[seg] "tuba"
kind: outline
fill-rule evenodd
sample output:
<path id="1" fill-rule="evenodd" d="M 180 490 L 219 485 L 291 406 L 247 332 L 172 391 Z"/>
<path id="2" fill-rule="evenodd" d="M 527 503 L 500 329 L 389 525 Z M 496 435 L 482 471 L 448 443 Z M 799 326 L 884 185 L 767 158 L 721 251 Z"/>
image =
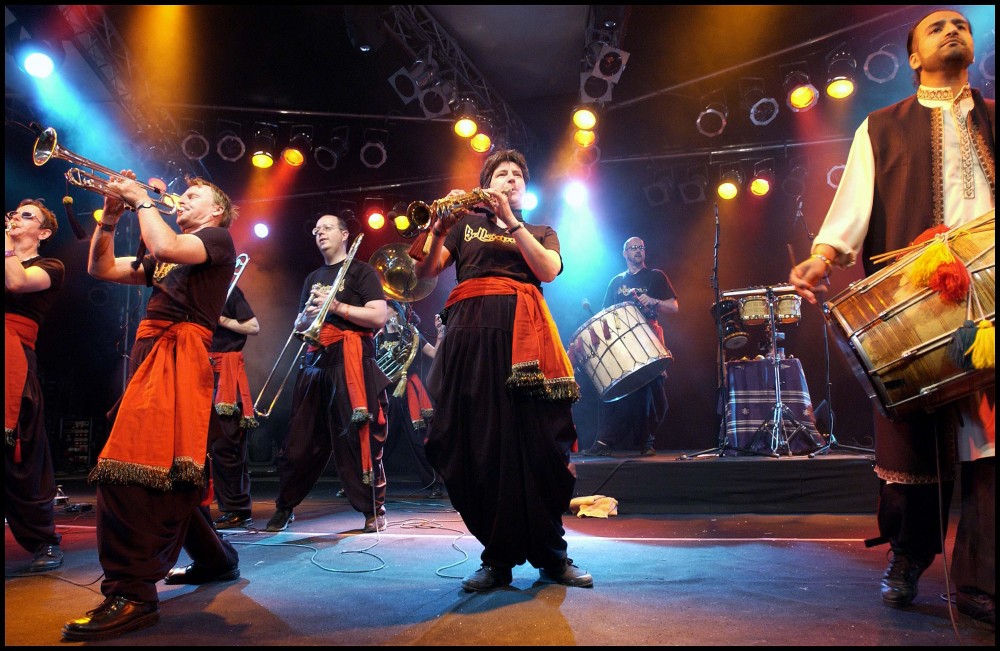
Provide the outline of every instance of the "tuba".
<path id="1" fill-rule="evenodd" d="M 369 264 L 375 269 L 387 298 L 409 303 L 415 302 L 424 298 L 432 292 L 437 282 L 437 277 L 419 279 L 415 271 L 415 260 L 409 255 L 407 246 L 400 243 L 394 243 L 380 247 L 369 260 Z"/>
<path id="2" fill-rule="evenodd" d="M 390 381 L 397 384 L 392 394 L 397 398 L 404 396 L 407 379 L 407 371 L 413 362 L 420 347 L 420 337 L 419 330 L 411 324 L 401 324 L 396 321 L 395 325 L 400 332 L 400 341 L 386 341 L 384 335 L 377 351 L 376 363 Z"/>

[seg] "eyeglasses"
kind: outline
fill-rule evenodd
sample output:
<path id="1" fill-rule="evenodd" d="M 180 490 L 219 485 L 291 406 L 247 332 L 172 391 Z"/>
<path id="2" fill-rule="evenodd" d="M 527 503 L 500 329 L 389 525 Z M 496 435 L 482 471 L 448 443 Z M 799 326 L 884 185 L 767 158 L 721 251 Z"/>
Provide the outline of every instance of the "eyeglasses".
<path id="1" fill-rule="evenodd" d="M 333 226 L 324 225 L 316 227 L 312 230 L 312 235 L 315 236 L 319 235 L 321 233 L 329 233 L 334 231 L 339 230 L 343 231 L 344 229 Z"/>
<path id="2" fill-rule="evenodd" d="M 643 245 L 631 245 L 627 247 L 628 250 L 635 251 L 643 250 L 644 251 L 646 247 Z"/>
<path id="3" fill-rule="evenodd" d="M 24 211 L 19 212 L 15 210 L 6 213 L 6 219 L 8 220 L 19 219 L 24 220 L 35 221 L 41 225 L 42 223 L 41 219 L 30 212 Z"/>

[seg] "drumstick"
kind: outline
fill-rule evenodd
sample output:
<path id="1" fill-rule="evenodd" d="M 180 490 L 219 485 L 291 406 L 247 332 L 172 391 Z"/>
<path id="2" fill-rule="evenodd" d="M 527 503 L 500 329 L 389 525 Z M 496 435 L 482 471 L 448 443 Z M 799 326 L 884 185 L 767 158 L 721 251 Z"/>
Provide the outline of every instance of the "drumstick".
<path id="1" fill-rule="evenodd" d="M 787 249 L 789 254 L 789 258 L 793 269 L 797 264 L 792 245 L 790 243 L 786 243 Z"/>

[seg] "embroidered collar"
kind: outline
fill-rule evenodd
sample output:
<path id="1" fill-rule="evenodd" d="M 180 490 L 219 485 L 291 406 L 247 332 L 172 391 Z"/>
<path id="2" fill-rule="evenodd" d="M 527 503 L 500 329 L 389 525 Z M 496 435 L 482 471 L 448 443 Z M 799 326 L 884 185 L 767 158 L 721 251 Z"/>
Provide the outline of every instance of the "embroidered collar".
<path id="1" fill-rule="evenodd" d="M 917 92 L 917 99 L 950 102 L 957 102 L 971 97 L 971 91 L 970 87 L 967 83 L 954 98 L 950 88 L 933 88 L 925 86 L 919 86 Z"/>

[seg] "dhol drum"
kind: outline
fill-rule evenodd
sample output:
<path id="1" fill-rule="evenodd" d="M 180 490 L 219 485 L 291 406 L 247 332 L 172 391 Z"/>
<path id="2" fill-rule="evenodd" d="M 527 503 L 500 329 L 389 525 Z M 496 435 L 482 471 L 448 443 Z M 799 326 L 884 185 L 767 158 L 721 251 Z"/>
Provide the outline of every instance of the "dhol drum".
<path id="1" fill-rule="evenodd" d="M 604 402 L 613 402 L 643 387 L 665 371 L 673 360 L 672 354 L 661 342 L 636 305 L 629 303 L 619 303 L 596 314 L 580 327 L 573 335 L 568 353 L 573 364 L 590 377 Z"/>
<path id="2" fill-rule="evenodd" d="M 767 296 L 748 296 L 740 299 L 740 314 L 743 321 L 746 325 L 763 325 L 767 323 L 769 319 L 769 306 Z"/>
<path id="3" fill-rule="evenodd" d="M 796 323 L 801 319 L 801 297 L 796 294 L 778 296 L 775 305 L 775 317 L 778 322 L 783 324 Z"/>
<path id="4" fill-rule="evenodd" d="M 928 411 L 995 383 L 994 369 L 962 369 L 951 360 L 947 350 L 954 334 L 967 318 L 966 301 L 956 304 L 944 300 L 933 290 L 916 286 L 905 274 L 924 249 L 917 249 L 850 287 L 824 304 L 824 312 L 849 363 L 868 393 L 887 417 L 896 420 L 920 410 Z M 972 314 L 976 320 L 985 318 L 995 322 L 995 243 L 994 210 L 962 227 L 949 241 L 952 253 L 967 269 L 972 279 L 970 291 L 975 292 L 982 312 Z"/>
<path id="5" fill-rule="evenodd" d="M 730 350 L 735 350 L 744 346 L 749 341 L 749 336 L 745 329 L 740 315 L 737 301 L 730 299 L 724 299 L 713 305 L 711 312 L 716 322 L 717 326 L 721 331 L 724 347 Z"/>

